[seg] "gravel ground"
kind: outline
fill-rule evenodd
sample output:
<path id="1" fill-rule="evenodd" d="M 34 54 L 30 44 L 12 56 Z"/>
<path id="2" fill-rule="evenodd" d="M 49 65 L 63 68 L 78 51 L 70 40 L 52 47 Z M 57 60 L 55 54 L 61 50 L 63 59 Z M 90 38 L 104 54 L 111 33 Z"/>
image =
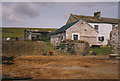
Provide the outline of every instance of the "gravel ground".
<path id="1" fill-rule="evenodd" d="M 11 77 L 33 77 L 33 79 L 118 79 L 118 61 L 116 60 L 100 60 L 106 58 L 106 56 L 89 56 L 71 55 L 65 55 L 45 56 L 36 55 L 32 55 L 30 56 L 20 56 L 16 58 L 14 64 L 9 65 L 5 64 L 2 65 L 3 71 L 3 75 L 7 76 L 7 75 Z"/>

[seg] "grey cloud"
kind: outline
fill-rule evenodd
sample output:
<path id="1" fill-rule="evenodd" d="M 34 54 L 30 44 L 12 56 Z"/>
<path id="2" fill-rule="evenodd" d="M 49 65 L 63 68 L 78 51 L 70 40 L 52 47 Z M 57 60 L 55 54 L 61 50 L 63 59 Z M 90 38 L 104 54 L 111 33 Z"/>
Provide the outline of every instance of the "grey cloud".
<path id="1" fill-rule="evenodd" d="M 4 2 L 2 6 L 2 22 L 3 20 L 2 24 L 4 25 L 9 24 L 7 25 L 12 25 L 12 23 L 22 25 L 25 23 L 29 22 L 27 21 L 30 20 L 32 18 L 39 16 L 38 6 L 37 6 L 34 4 L 29 2 L 29 3 L 24 2 L 18 3 L 20 2 L 16 2 L 10 3 Z"/>
<path id="2" fill-rule="evenodd" d="M 2 9 L 2 20 L 5 20 L 13 22 L 24 22 L 24 19 L 23 19 L 16 14 L 13 10 L 14 6 L 3 6 Z"/>
<path id="3" fill-rule="evenodd" d="M 50 1 L 46 0 L 2 0 L 5 2 L 88 2 L 88 0 L 48 0 Z M 89 0 L 89 2 L 118 2 L 120 0 Z"/>
<path id="4" fill-rule="evenodd" d="M 30 3 L 27 3 L 23 2 L 25 3 L 20 3 L 16 4 L 16 6 L 14 10 L 15 13 L 20 14 L 24 16 L 25 14 L 25 16 L 34 17 L 39 16 L 39 10 L 38 12 L 39 8 L 38 10 L 37 7 L 33 4 L 29 2 Z"/>
<path id="5" fill-rule="evenodd" d="M 3 16 L 4 16 L 3 19 L 4 19 L 3 24 L 9 26 L 23 26 L 40 27 L 60 27 L 67 22 L 67 20 L 69 17 L 70 13 L 81 15 L 88 15 L 86 16 L 93 15 L 93 11 L 100 10 L 102 12 L 102 16 L 107 17 L 116 17 L 116 10 L 117 10 L 114 6 L 116 6 L 116 4 L 114 3 L 88 3 L 80 2 L 82 3 L 70 2 L 65 3 L 61 2 L 57 3 L 53 2 L 52 3 L 48 2 L 49 3 L 43 2 L 13 2 L 11 3 L 3 4 L 3 8 L 4 6 L 5 8 L 3 12 L 4 13 Z M 113 6 L 111 5 L 115 5 Z M 113 12 L 115 13 L 112 13 Z"/>

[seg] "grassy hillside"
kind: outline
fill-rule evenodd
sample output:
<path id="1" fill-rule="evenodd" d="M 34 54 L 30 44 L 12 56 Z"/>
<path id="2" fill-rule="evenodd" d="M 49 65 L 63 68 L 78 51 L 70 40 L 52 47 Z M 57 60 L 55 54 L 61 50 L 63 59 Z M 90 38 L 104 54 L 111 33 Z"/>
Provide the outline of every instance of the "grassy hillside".
<path id="1" fill-rule="evenodd" d="M 38 28 L 2 28 L 2 37 L 13 37 L 24 38 L 24 30 L 29 30 L 27 29 L 32 30 L 42 30 L 55 31 L 57 29 L 52 29 Z"/>

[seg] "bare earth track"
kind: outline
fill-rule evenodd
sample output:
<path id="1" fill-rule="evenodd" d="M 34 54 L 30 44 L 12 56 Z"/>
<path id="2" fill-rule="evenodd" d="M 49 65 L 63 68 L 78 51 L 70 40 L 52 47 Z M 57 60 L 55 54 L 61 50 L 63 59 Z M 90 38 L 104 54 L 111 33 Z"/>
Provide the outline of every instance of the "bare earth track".
<path id="1" fill-rule="evenodd" d="M 20 56 L 16 58 L 15 59 L 15 63 L 11 65 L 2 64 L 3 70 L 3 75 L 8 75 L 12 77 L 33 77 L 33 79 L 118 79 L 118 61 L 116 60 L 100 60 L 107 57 L 105 56 L 88 56 L 70 55 L 64 55 L 46 56 L 36 55 L 33 55 L 29 56 Z"/>

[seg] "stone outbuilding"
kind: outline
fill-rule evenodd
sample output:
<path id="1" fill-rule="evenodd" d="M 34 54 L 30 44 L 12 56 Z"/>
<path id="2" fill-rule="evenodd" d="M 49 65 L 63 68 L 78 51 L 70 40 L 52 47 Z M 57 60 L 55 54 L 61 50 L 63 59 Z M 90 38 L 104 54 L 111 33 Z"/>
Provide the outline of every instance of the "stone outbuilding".
<path id="1" fill-rule="evenodd" d="M 50 40 L 50 35 L 51 31 L 47 31 L 39 30 L 25 30 L 24 33 L 24 39 L 26 40 L 39 41 L 46 41 Z"/>

